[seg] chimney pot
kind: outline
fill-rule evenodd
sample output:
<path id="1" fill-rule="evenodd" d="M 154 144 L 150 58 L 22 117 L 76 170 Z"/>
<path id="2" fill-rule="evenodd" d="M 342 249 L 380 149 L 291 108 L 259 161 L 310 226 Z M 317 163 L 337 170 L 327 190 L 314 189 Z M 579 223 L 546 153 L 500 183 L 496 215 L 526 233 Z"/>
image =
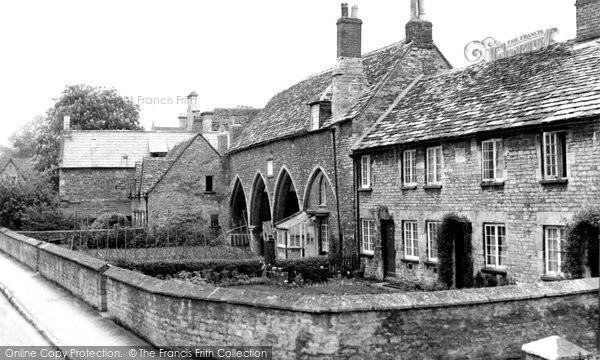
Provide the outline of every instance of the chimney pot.
<path id="1" fill-rule="evenodd" d="M 357 5 L 353 5 L 351 9 L 351 17 L 354 18 L 358 18 L 358 7 Z"/>
<path id="2" fill-rule="evenodd" d="M 348 4 L 346 3 L 342 3 L 341 6 L 341 17 L 348 17 Z"/>

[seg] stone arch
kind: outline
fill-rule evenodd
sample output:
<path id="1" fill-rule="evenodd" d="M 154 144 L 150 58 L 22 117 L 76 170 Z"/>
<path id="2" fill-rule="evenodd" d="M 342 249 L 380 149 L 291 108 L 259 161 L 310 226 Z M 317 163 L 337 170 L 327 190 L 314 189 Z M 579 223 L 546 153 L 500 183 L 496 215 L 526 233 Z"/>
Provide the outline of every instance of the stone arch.
<path id="1" fill-rule="evenodd" d="M 231 228 L 238 228 L 242 231 L 246 231 L 249 224 L 248 221 L 248 208 L 246 200 L 246 195 L 240 178 L 236 176 L 232 190 L 230 202 L 230 210 Z"/>
<path id="2" fill-rule="evenodd" d="M 315 185 L 320 186 L 324 184 L 328 188 L 327 196 L 331 197 L 331 201 L 332 200 L 336 201 L 336 195 L 334 191 L 331 179 L 321 166 L 315 166 L 309 177 L 304 190 L 303 203 L 303 210 L 305 211 L 310 208 L 311 200 L 314 200 L 314 196 L 319 193 L 315 193 L 317 189 L 314 188 Z"/>
<path id="3" fill-rule="evenodd" d="M 271 211 L 271 203 L 265 180 L 261 173 L 259 171 L 255 176 L 253 181 L 250 202 L 250 210 L 249 223 L 251 235 L 251 249 L 262 256 L 265 252 L 265 243 L 270 235 L 271 231 L 272 218 Z"/>
<path id="4" fill-rule="evenodd" d="M 273 209 L 273 223 L 276 223 L 300 211 L 301 208 L 298 196 L 296 190 L 297 188 L 285 165 L 280 171 L 275 187 Z"/>

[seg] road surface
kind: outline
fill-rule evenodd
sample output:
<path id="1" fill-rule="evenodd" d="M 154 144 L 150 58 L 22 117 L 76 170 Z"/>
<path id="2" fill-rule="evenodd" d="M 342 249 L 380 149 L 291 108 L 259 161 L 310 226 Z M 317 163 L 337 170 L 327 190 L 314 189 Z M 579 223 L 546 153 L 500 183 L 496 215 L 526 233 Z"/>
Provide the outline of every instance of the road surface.
<path id="1" fill-rule="evenodd" d="M 0 294 L 0 346 L 26 346 L 30 345 L 41 346 L 47 346 L 49 345 L 45 339 L 37 332 L 33 326 L 29 323 L 13 308 L 4 295 Z"/>

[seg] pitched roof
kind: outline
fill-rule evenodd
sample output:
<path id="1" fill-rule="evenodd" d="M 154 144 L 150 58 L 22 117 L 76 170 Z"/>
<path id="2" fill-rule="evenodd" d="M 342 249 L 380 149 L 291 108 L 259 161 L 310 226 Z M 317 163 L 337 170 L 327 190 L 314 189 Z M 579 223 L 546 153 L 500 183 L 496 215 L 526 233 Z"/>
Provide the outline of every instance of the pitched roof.
<path id="1" fill-rule="evenodd" d="M 142 195 L 150 193 L 193 142 L 197 140 L 206 142 L 206 144 L 212 148 L 215 156 L 220 156 L 218 152 L 212 146 L 209 141 L 200 134 L 196 134 L 187 140 L 178 144 L 171 149 L 164 158 L 153 158 L 145 157 L 142 162 L 135 163 L 135 171 L 133 185 L 132 196 Z"/>
<path id="2" fill-rule="evenodd" d="M 455 137 L 469 134 L 545 124 L 559 121 L 600 115 L 600 43 L 584 47 L 574 47 L 572 42 L 566 42 L 536 52 L 499 60 L 489 63 L 474 65 L 461 70 L 442 73 L 423 78 L 410 89 L 387 116 L 379 120 L 353 149 L 355 150 Z"/>
<path id="3" fill-rule="evenodd" d="M 136 162 L 141 160 L 151 152 L 166 152 L 182 141 L 190 139 L 195 133 L 163 133 L 132 131 L 72 131 L 62 136 L 61 168 L 134 168 Z"/>
<path id="4" fill-rule="evenodd" d="M 26 168 L 28 167 L 28 159 L 18 158 L 16 158 L 4 155 L 0 155 L 0 173 L 4 172 L 8 166 L 8 165 L 12 163 L 16 170 L 20 172 Z"/>
<path id="5" fill-rule="evenodd" d="M 270 141 L 307 132 L 310 119 L 310 113 L 308 104 L 319 98 L 324 94 L 331 83 L 332 68 L 312 76 L 275 95 L 260 112 L 254 120 L 245 128 L 236 144 L 231 147 L 230 151 L 236 151 Z M 410 45 L 402 41 L 383 48 L 363 55 L 363 65 L 369 84 L 374 85 L 390 70 Z"/>

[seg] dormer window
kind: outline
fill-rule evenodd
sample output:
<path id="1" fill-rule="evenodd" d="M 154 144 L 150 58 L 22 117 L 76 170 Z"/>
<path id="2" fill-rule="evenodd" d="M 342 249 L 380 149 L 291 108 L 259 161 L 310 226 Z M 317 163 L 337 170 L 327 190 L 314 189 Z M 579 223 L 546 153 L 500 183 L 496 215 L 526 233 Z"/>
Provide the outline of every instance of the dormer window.
<path id="1" fill-rule="evenodd" d="M 317 101 L 309 104 L 310 108 L 311 121 L 310 126 L 310 130 L 316 130 L 320 128 L 323 124 L 325 120 L 331 116 L 331 101 Z"/>
<path id="2" fill-rule="evenodd" d="M 318 102 L 311 105 L 310 104 L 311 120 L 311 130 L 315 130 L 319 128 L 320 126 L 320 102 L 319 104 Z"/>

